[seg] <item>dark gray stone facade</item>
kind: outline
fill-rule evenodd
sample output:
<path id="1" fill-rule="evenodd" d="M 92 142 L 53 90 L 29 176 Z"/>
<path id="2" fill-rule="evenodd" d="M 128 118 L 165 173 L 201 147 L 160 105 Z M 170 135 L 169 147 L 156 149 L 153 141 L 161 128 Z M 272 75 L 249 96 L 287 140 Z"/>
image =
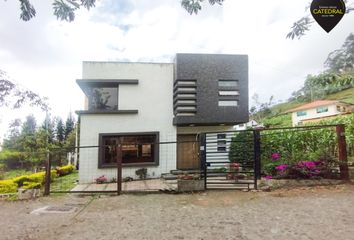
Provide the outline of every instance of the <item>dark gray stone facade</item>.
<path id="1" fill-rule="evenodd" d="M 174 111 L 175 116 L 173 121 L 174 125 L 180 126 L 197 125 L 221 125 L 219 124 L 231 125 L 248 122 L 249 118 L 248 109 L 248 55 L 205 54 L 176 54 L 175 64 Z M 237 86 L 227 87 L 218 85 L 220 80 L 237 81 Z M 220 106 L 219 101 L 237 101 L 237 106 Z M 238 95 L 229 96 L 221 94 L 221 90 L 224 94 L 227 91 L 237 91 Z M 194 88 L 188 87 L 187 80 L 196 83 Z M 183 87 L 189 91 L 183 92 Z M 182 115 L 179 111 L 183 111 Z M 196 102 L 193 104 L 189 102 Z M 180 105 L 184 106 L 178 107 Z"/>

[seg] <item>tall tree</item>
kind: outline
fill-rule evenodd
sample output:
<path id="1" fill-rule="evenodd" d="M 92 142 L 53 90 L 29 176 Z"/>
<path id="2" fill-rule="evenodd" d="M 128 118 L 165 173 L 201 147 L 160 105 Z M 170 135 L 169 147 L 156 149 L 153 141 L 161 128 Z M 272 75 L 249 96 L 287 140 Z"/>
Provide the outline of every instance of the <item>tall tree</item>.
<path id="1" fill-rule="evenodd" d="M 22 123 L 20 119 L 14 119 L 9 125 L 8 133 L 6 138 L 5 138 L 3 143 L 2 146 L 5 149 L 17 149 L 21 148 L 19 138 L 20 138 L 21 130 L 20 128 Z"/>
<path id="2" fill-rule="evenodd" d="M 330 53 L 325 63 L 325 65 L 330 71 L 340 73 L 351 71 L 354 67 L 354 35 L 352 32 L 346 39 L 344 43 L 341 48 Z"/>
<path id="3" fill-rule="evenodd" d="M 66 120 L 65 124 L 65 128 L 64 139 L 67 140 L 70 134 L 74 129 L 75 125 L 75 121 L 73 116 L 71 112 L 70 112 Z"/>
<path id="4" fill-rule="evenodd" d="M 22 126 L 22 129 L 21 134 L 27 135 L 30 134 L 34 135 L 33 134 L 35 133 L 37 125 L 35 117 L 32 115 L 28 115 L 30 116 L 27 116 L 25 121 Z"/>
<path id="5" fill-rule="evenodd" d="M 43 133 L 46 137 L 46 142 L 51 145 L 52 144 L 54 144 L 55 140 L 55 121 L 52 119 L 51 118 L 49 114 L 48 114 L 43 122 L 40 130 L 43 130 Z"/>
<path id="6" fill-rule="evenodd" d="M 61 118 L 58 118 L 56 124 L 56 139 L 59 145 L 62 146 L 63 143 L 65 138 L 64 135 L 65 135 L 65 131 L 63 122 Z"/>

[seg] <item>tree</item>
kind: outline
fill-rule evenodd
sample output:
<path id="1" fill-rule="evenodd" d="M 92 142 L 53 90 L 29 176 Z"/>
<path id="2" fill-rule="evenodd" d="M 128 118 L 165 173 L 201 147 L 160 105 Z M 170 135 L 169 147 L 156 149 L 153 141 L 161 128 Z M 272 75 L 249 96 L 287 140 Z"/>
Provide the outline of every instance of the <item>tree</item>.
<path id="1" fill-rule="evenodd" d="M 75 124 L 74 118 L 71 112 L 70 112 L 66 120 L 65 125 L 64 139 L 67 140 L 71 132 L 74 130 Z"/>
<path id="2" fill-rule="evenodd" d="M 352 32 L 346 39 L 344 43 L 341 48 L 330 53 L 325 63 L 325 66 L 328 67 L 329 71 L 334 72 L 341 73 L 351 71 L 354 67 L 354 35 Z"/>
<path id="3" fill-rule="evenodd" d="M 61 146 L 62 146 L 65 136 L 64 138 L 65 131 L 63 122 L 61 118 L 58 118 L 56 125 L 56 139 L 60 147 Z"/>
<path id="4" fill-rule="evenodd" d="M 270 97 L 268 102 L 262 103 L 259 100 L 259 96 L 256 92 L 252 97 L 254 104 L 250 109 L 250 114 L 254 120 L 259 121 L 263 119 L 263 118 L 272 114 L 272 112 L 270 108 L 274 103 L 273 100 L 274 100 L 274 96 L 272 96 Z"/>
<path id="5" fill-rule="evenodd" d="M 28 102 L 30 106 L 39 106 L 42 110 L 46 111 L 50 108 L 46 102 L 46 98 L 43 98 L 38 95 L 30 90 L 24 89 L 9 80 L 7 74 L 3 71 L 0 70 L 0 108 L 3 107 L 19 108 Z"/>
<path id="6" fill-rule="evenodd" d="M 198 14 L 198 13 L 202 8 L 202 2 L 205 0 L 182 0 L 181 3 L 182 6 L 188 13 L 193 14 Z M 224 0 L 208 0 L 210 5 L 213 5 L 217 4 L 222 5 L 222 2 L 223 4 Z"/>
<path id="7" fill-rule="evenodd" d="M 2 146 L 4 149 L 16 149 L 20 148 L 20 143 L 19 138 L 21 133 L 21 129 L 20 128 L 22 123 L 20 119 L 15 119 L 10 123 L 8 131 L 8 135 L 7 138 L 5 138 L 3 143 Z"/>
<path id="8" fill-rule="evenodd" d="M 93 7 L 95 6 L 95 4 L 96 0 L 54 0 L 53 5 L 54 15 L 58 18 L 56 19 L 64 20 L 70 22 L 74 20 L 75 18 L 75 11 L 76 11 L 82 7 L 83 7 L 89 10 Z M 36 16 L 36 11 L 30 0 L 19 0 L 20 4 L 20 11 L 21 9 L 20 17 L 22 20 L 27 21 L 31 20 L 32 18 Z"/>
<path id="9" fill-rule="evenodd" d="M 46 139 L 46 142 L 50 145 L 54 144 L 55 140 L 55 132 L 54 127 L 55 129 L 55 123 L 48 114 L 46 117 L 46 118 L 42 124 L 41 129 L 45 135 Z"/>
<path id="10" fill-rule="evenodd" d="M 26 117 L 26 121 L 23 123 L 22 128 L 21 134 L 27 135 L 32 134 L 34 134 L 36 130 L 37 125 L 35 117 L 32 115 L 30 115 Z"/>
<path id="11" fill-rule="evenodd" d="M 75 12 L 81 8 L 85 8 L 89 10 L 95 6 L 96 0 L 54 0 L 53 5 L 54 14 L 58 19 L 69 22 L 74 21 L 75 17 Z M 36 16 L 36 11 L 30 0 L 19 0 L 20 4 L 20 18 L 24 21 L 28 21 L 32 19 L 32 18 Z M 181 5 L 188 13 L 193 14 L 197 14 L 202 8 L 202 3 L 205 0 L 182 0 Z M 217 4 L 221 5 L 225 0 L 208 0 L 210 5 L 214 5 Z"/>
<path id="12" fill-rule="evenodd" d="M 307 15 L 301 18 L 295 22 L 291 28 L 291 30 L 286 36 L 286 38 L 288 38 L 292 39 L 297 38 L 299 39 L 305 35 L 307 31 L 309 31 L 314 21 L 313 20 L 310 14 L 307 14 Z M 354 10 L 354 7 L 350 7 L 354 5 L 354 1 L 352 1 L 344 0 L 347 6 L 345 14 L 346 13 L 347 14 Z M 310 7 L 310 3 L 306 6 L 305 11 L 307 11 Z"/>

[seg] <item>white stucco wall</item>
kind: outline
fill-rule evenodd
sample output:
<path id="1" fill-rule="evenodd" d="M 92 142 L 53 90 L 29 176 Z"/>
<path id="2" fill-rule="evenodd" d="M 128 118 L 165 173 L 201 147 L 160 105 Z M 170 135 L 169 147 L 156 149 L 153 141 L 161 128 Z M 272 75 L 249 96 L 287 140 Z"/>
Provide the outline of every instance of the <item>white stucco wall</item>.
<path id="1" fill-rule="evenodd" d="M 118 96 L 118 110 L 138 110 L 138 114 L 105 114 L 81 115 L 80 141 L 80 145 L 85 146 L 98 145 L 100 133 L 159 132 L 159 137 L 161 142 L 168 141 L 176 141 L 176 127 L 172 125 L 173 119 L 173 64 L 133 63 L 93 62 L 83 62 L 83 79 L 139 79 L 138 85 L 119 85 Z M 80 160 L 79 181 L 82 183 L 87 182 L 91 182 L 96 178 L 102 175 L 106 176 L 110 179 L 116 176 L 116 168 L 112 168 L 98 169 L 98 148 L 90 148 L 80 150 Z M 176 144 L 164 144 L 160 145 L 159 162 L 159 166 L 153 167 L 146 167 L 149 175 L 158 177 L 162 173 L 166 173 L 176 168 Z M 131 176 L 136 179 L 135 171 L 142 167 L 123 167 L 123 177 Z"/>
<path id="2" fill-rule="evenodd" d="M 322 107 L 328 107 L 328 111 L 327 112 L 319 113 L 316 112 L 317 107 L 315 108 L 303 110 L 301 111 L 306 111 L 307 114 L 304 116 L 297 116 L 297 112 L 293 112 L 292 115 L 292 122 L 293 126 L 294 126 L 298 125 L 300 121 L 312 119 L 321 118 L 332 116 L 339 114 L 340 112 L 337 111 L 337 105 L 333 104 L 335 105 L 321 106 Z"/>

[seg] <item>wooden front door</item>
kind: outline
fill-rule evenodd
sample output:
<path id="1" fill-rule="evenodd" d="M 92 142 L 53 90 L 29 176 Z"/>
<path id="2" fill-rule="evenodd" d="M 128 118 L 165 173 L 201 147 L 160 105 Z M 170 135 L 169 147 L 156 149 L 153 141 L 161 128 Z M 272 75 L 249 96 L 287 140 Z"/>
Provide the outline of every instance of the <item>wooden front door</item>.
<path id="1" fill-rule="evenodd" d="M 196 134 L 189 134 L 187 135 L 177 135 L 177 169 L 182 170 L 187 170 L 198 169 L 200 168 L 199 151 L 199 144 L 198 139 Z"/>

